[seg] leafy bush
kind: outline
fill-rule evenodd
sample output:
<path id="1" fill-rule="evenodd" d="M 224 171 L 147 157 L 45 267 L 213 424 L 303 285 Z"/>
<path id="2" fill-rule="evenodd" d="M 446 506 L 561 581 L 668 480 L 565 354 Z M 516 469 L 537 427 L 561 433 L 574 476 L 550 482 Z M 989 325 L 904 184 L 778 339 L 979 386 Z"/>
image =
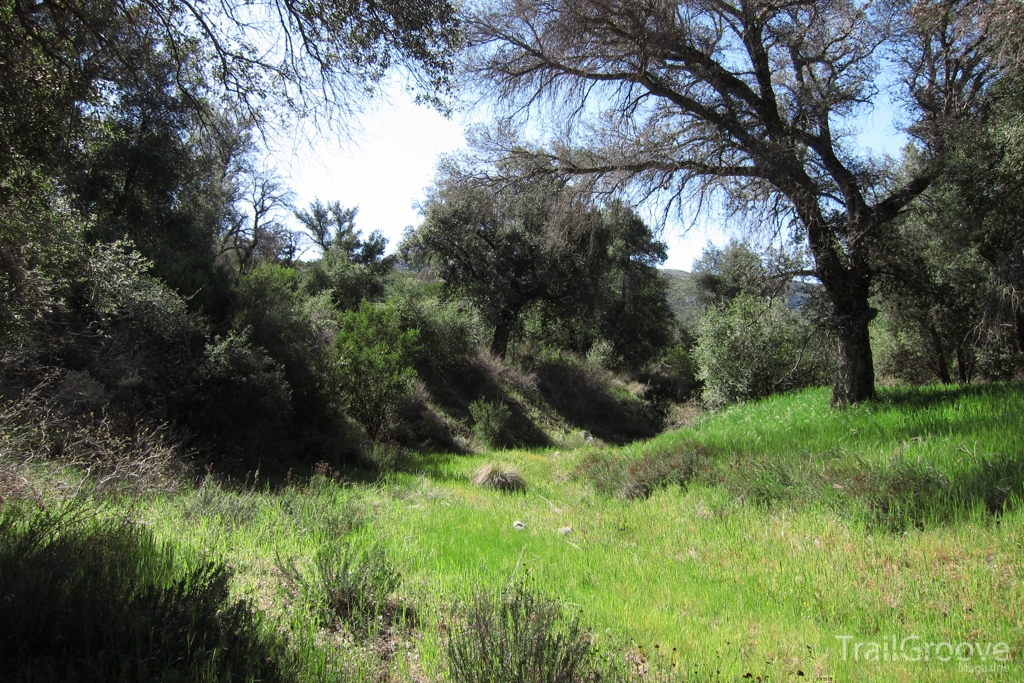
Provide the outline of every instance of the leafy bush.
<path id="1" fill-rule="evenodd" d="M 919 329 L 912 326 L 898 327 L 884 308 L 870 326 L 872 349 L 876 373 L 880 378 L 901 383 L 922 384 L 932 380 L 935 374 L 930 362 L 928 351 L 933 347 L 930 341 L 923 338 Z"/>
<path id="2" fill-rule="evenodd" d="M 598 368 L 605 369 L 615 369 L 619 364 L 619 359 L 616 354 L 615 348 L 613 343 L 604 339 L 599 339 L 591 346 L 586 355 L 588 362 Z"/>
<path id="3" fill-rule="evenodd" d="M 484 328 L 479 313 L 468 301 L 461 299 L 443 299 L 439 297 L 434 286 L 406 280 L 400 280 L 394 284 L 388 302 L 395 310 L 405 329 L 418 329 L 420 350 L 418 354 L 420 361 L 434 368 L 450 366 L 458 361 L 474 354 L 485 339 Z"/>
<path id="4" fill-rule="evenodd" d="M 511 411 L 508 405 L 499 401 L 491 402 L 480 399 L 469 404 L 469 411 L 473 421 L 473 427 L 474 433 L 479 440 L 486 445 L 493 448 L 505 446 L 509 441 L 507 431 L 511 415 Z"/>
<path id="5" fill-rule="evenodd" d="M 697 342 L 692 354 L 699 369 L 698 376 L 704 383 L 703 399 L 707 405 L 715 407 L 738 401 L 754 399 L 823 382 L 826 377 L 828 365 L 821 346 L 812 334 L 813 330 L 779 299 L 764 301 L 742 293 L 727 306 L 711 306 L 705 309 L 697 327 Z"/>
<path id="6" fill-rule="evenodd" d="M 206 356 L 198 367 L 194 383 L 189 392 L 181 397 L 181 412 L 187 416 L 188 423 L 201 439 L 217 445 L 224 453 L 240 456 L 273 449 L 285 439 L 292 414 L 292 393 L 281 366 L 261 348 L 251 343 L 247 329 L 214 340 L 207 349 Z"/>
<path id="7" fill-rule="evenodd" d="M 362 424 L 370 438 L 375 440 L 383 433 L 397 404 L 411 393 L 412 381 L 416 375 L 411 363 L 418 337 L 418 330 L 403 330 L 398 316 L 393 308 L 387 305 L 379 306 L 364 302 L 358 310 L 341 313 L 338 319 L 339 328 L 333 343 L 334 375 L 349 414 Z"/>
<path id="8" fill-rule="evenodd" d="M 122 519 L 103 519 L 95 508 L 74 500 L 45 508 L 6 506 L 0 516 L 0 582 L 5 597 L 0 603 L 0 679 L 15 681 L 161 681 L 174 680 L 207 681 L 286 680 L 284 646 L 262 625 L 260 616 L 244 601 L 232 601 L 229 593 L 230 571 L 220 562 L 202 562 L 184 568 L 175 561 L 172 546 L 159 544 L 148 530 Z"/>
<path id="9" fill-rule="evenodd" d="M 334 305 L 338 310 L 355 310 L 363 301 L 378 301 L 383 295 L 386 270 L 378 265 L 354 262 L 351 253 L 339 245 L 327 249 L 321 258 L 313 263 L 303 279 L 302 286 L 303 293 L 314 296 L 328 292 Z"/>
<path id="10" fill-rule="evenodd" d="M 475 596 L 447 632 L 445 645 L 450 681 L 457 683 L 569 683 L 594 679 L 596 670 L 596 652 L 589 635 L 581 627 L 578 615 L 566 616 L 561 605 L 517 583 L 499 595 L 482 593 Z"/>

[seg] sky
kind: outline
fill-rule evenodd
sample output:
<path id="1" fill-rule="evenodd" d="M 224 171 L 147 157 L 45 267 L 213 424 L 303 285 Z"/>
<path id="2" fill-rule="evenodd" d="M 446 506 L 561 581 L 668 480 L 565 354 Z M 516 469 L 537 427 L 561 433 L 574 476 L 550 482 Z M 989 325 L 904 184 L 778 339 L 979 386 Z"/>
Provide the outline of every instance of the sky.
<path id="1" fill-rule="evenodd" d="M 300 141 L 282 147 L 274 156 L 277 167 L 295 193 L 295 207 L 304 209 L 315 199 L 340 202 L 345 207 L 359 206 L 356 225 L 364 235 L 379 229 L 388 240 L 390 250 L 398 244 L 406 227 L 419 225 L 423 217 L 414 206 L 425 198 L 425 190 L 430 184 L 439 155 L 465 148 L 464 128 L 472 121 L 467 114 L 458 112 L 448 119 L 429 107 L 416 105 L 403 89 L 396 87 L 387 94 L 388 103 L 379 103 L 359 121 L 360 133 L 343 142 L 334 134 L 324 134 L 310 143 Z M 666 224 L 662 239 L 668 246 L 668 259 L 664 267 L 689 271 L 707 244 L 725 245 L 730 237 L 729 227 L 712 219 L 707 219 L 694 226 L 685 227 L 677 222 Z M 858 139 L 859 144 L 875 151 L 897 155 L 906 139 L 894 128 L 892 109 L 884 99 L 863 121 Z"/>

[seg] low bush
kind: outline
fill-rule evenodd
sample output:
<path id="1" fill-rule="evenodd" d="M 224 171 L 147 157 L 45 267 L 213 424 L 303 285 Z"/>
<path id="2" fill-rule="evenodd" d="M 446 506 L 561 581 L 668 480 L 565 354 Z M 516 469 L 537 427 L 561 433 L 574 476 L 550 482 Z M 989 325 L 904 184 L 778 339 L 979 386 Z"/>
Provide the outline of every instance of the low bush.
<path id="1" fill-rule="evenodd" d="M 618 496 L 628 500 L 649 497 L 655 490 L 672 484 L 684 486 L 704 471 L 709 463 L 706 450 L 698 446 L 686 445 L 647 453 L 638 459 L 618 457 L 607 451 L 595 450 L 583 456 L 576 468 L 576 473 L 587 481 L 597 490 L 606 494 Z"/>
<path id="2" fill-rule="evenodd" d="M 684 448 L 648 453 L 637 460 L 630 462 L 626 469 L 626 478 L 620 494 L 624 499 L 648 498 L 656 489 L 671 485 L 684 486 L 702 471 L 706 463 L 706 455 L 702 449 L 695 447 Z"/>
<path id="3" fill-rule="evenodd" d="M 488 447 L 499 448 L 508 445 L 509 439 L 507 433 L 511 416 L 511 410 L 508 405 L 499 401 L 486 401 L 481 399 L 470 403 L 469 410 L 473 423 L 473 431 L 478 440 Z"/>
<path id="4" fill-rule="evenodd" d="M 296 568 L 294 563 L 279 563 L 279 568 L 304 599 L 318 614 L 321 623 L 335 628 L 343 624 L 357 637 L 378 636 L 394 624 L 411 615 L 411 611 L 393 600 L 393 594 L 401 582 L 401 574 L 390 562 L 382 546 L 374 544 L 363 549 L 347 540 L 325 544 L 315 555 L 312 570 L 305 574 Z"/>
<path id="5" fill-rule="evenodd" d="M 590 636 L 582 627 L 578 614 L 567 615 L 560 604 L 533 591 L 520 583 L 499 594 L 482 593 L 477 595 L 453 618 L 453 625 L 447 630 L 445 644 L 450 682 L 457 683 L 573 683 L 597 679 L 596 650 Z"/>

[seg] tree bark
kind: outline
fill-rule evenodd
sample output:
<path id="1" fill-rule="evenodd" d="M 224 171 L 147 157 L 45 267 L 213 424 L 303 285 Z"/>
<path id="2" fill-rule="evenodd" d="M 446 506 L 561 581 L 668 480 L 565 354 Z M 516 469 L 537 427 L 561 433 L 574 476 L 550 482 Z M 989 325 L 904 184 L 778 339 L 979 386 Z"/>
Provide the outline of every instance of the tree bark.
<path id="1" fill-rule="evenodd" d="M 1020 352 L 1024 354 L 1024 311 L 1017 311 L 1015 314 L 1015 324 L 1017 340 Z"/>
<path id="2" fill-rule="evenodd" d="M 962 344 L 957 346 L 956 354 L 957 362 L 958 376 L 960 384 L 966 384 L 970 382 L 970 378 L 967 365 L 967 361 L 964 353 Z"/>
<path id="3" fill-rule="evenodd" d="M 843 407 L 862 401 L 876 398 L 874 379 L 873 359 L 869 334 L 869 323 L 877 314 L 877 310 L 871 307 L 866 294 L 854 300 L 842 300 L 834 306 L 833 322 L 838 341 L 837 371 L 831 402 L 833 406 Z"/>
<path id="4" fill-rule="evenodd" d="M 929 331 L 932 342 L 937 365 L 937 373 L 942 384 L 950 384 L 952 383 L 945 355 L 941 344 L 941 340 L 934 323 L 929 323 Z"/>
<path id="5" fill-rule="evenodd" d="M 507 310 L 500 313 L 494 332 L 491 345 L 491 353 L 504 360 L 506 356 L 511 333 L 516 319 L 516 314 Z"/>

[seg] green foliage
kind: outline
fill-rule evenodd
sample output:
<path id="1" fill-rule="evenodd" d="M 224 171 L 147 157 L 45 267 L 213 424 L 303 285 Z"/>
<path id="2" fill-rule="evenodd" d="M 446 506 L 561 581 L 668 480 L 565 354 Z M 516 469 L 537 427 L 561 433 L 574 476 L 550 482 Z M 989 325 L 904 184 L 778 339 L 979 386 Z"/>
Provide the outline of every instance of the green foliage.
<path id="1" fill-rule="evenodd" d="M 172 546 L 159 544 L 149 530 L 124 520 L 96 517 L 97 509 L 73 500 L 47 508 L 6 506 L 0 515 L 0 581 L 5 597 L 0 604 L 0 676 L 10 681 L 159 681 L 176 680 L 209 681 L 286 680 L 284 646 L 264 626 L 258 613 L 245 602 L 230 599 L 230 573 L 223 563 L 202 561 L 186 567 L 175 561 Z"/>
<path id="2" fill-rule="evenodd" d="M 485 445 L 492 448 L 500 448 L 507 445 L 509 423 L 511 416 L 511 410 L 505 403 L 498 401 L 488 401 L 482 399 L 472 402 L 469 406 L 469 410 L 473 423 L 473 430 L 476 437 Z"/>
<path id="3" fill-rule="evenodd" d="M 448 630 L 445 645 L 450 680 L 456 683 L 573 683 L 592 680 L 595 670 L 595 649 L 588 634 L 581 627 L 578 615 L 567 616 L 561 605 L 537 593 L 520 582 L 499 594 L 477 593 L 457 617 L 457 622 Z"/>
<path id="4" fill-rule="evenodd" d="M 174 97 L 174 82 L 183 75 L 165 57 L 144 64 L 145 77 L 135 82 L 120 82 L 117 100 L 106 112 L 103 120 L 92 127 L 72 173 L 72 188 L 79 203 L 91 218 L 86 235 L 88 242 L 113 242 L 127 237 L 152 264 L 151 273 L 184 298 L 191 308 L 224 318 L 230 295 L 229 273 L 216 265 L 218 238 L 232 221 L 236 188 L 242 176 L 235 154 L 223 152 L 210 136 L 229 137 L 226 130 L 211 133 L 204 128 L 202 120 L 216 118 L 216 114 L 197 104 Z"/>
<path id="5" fill-rule="evenodd" d="M 694 264 L 690 279 L 698 306 L 727 305 L 739 296 L 744 294 L 755 297 L 763 297 L 771 294 L 771 284 L 768 277 L 769 273 L 761 256 L 752 250 L 748 244 L 732 240 L 726 247 L 720 248 L 709 244 L 700 257 Z"/>
<path id="6" fill-rule="evenodd" d="M 426 221 L 402 244 L 402 251 L 413 265 L 431 265 L 450 292 L 466 297 L 476 305 L 492 331 L 491 352 L 504 358 L 512 336 L 522 334 L 521 326 L 528 326 L 531 339 L 583 353 L 600 338 L 610 341 L 620 362 L 639 366 L 669 341 L 669 326 L 672 316 L 665 298 L 668 286 L 655 267 L 665 260 L 665 247 L 634 212 L 618 201 L 600 208 L 589 194 L 579 188 L 517 166 L 511 158 L 496 164 L 509 179 L 498 188 L 478 179 L 478 170 L 463 168 L 453 161 L 440 170 L 433 194 L 425 209 Z"/>
<path id="7" fill-rule="evenodd" d="M 692 352 L 698 368 L 698 378 L 704 382 L 703 399 L 708 406 L 719 406 L 738 401 L 753 399 L 825 381 L 827 367 L 820 344 L 814 337 L 814 329 L 778 299 L 761 300 L 741 293 L 726 307 L 710 307 L 705 310 L 697 328 L 697 343 Z"/>
<path id="8" fill-rule="evenodd" d="M 388 304 L 394 308 L 405 329 L 419 329 L 419 347 L 418 362 L 433 369 L 444 370 L 475 354 L 485 338 L 484 326 L 479 313 L 468 300 L 457 298 L 442 298 L 437 285 L 421 283 L 410 278 L 395 279 L 389 291 Z"/>
<path id="9" fill-rule="evenodd" d="M 247 330 L 213 340 L 188 392 L 182 396 L 180 409 L 187 418 L 188 423 L 202 440 L 216 445 L 222 453 L 237 457 L 245 456 L 248 461 L 254 451 L 273 452 L 287 434 L 293 413 L 291 389 L 280 366 L 264 350 L 250 342 Z"/>
<path id="10" fill-rule="evenodd" d="M 375 231 L 365 241 L 355 226 L 356 209 L 344 209 L 336 202 L 325 205 L 317 199 L 307 211 L 296 212 L 296 216 L 322 250 L 321 258 L 313 262 L 303 276 L 302 290 L 313 297 L 328 291 L 335 308 L 342 310 L 356 309 L 362 301 L 379 301 L 383 296 L 394 258 L 383 256 L 387 241 L 379 231 Z"/>
<path id="11" fill-rule="evenodd" d="M 360 422 L 372 440 L 382 435 L 398 403 L 410 393 L 415 371 L 411 364 L 415 354 L 418 330 L 402 330 L 401 321 L 394 308 L 388 305 L 379 306 L 365 302 L 356 310 L 342 313 L 338 319 L 338 330 L 332 345 L 333 361 L 333 378 L 346 406 L 346 412 Z"/>

